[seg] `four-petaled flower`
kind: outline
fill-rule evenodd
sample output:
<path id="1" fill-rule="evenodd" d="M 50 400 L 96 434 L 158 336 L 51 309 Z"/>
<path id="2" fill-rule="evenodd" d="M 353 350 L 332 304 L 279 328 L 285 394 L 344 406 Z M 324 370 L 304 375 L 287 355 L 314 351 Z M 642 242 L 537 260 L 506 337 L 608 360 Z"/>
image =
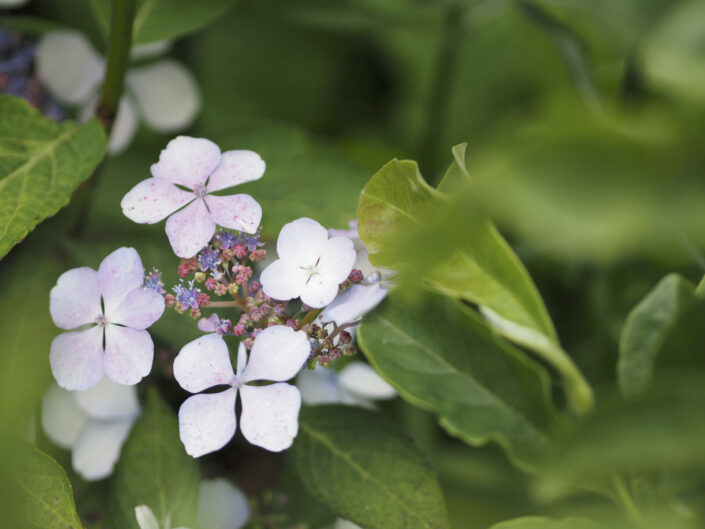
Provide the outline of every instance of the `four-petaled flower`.
<path id="1" fill-rule="evenodd" d="M 211 193 L 240 184 L 259 179 L 264 173 L 265 163 L 255 152 L 244 150 L 235 150 L 222 153 L 217 145 L 206 139 L 180 136 L 170 141 L 161 153 L 158 163 L 151 165 L 152 177 L 139 183 L 122 198 L 121 206 L 124 214 L 134 222 L 153 224 L 169 216 L 166 225 L 166 233 L 176 256 L 190 258 L 206 246 L 213 236 L 217 225 L 249 233 L 256 233 L 263 212 L 260 206 L 251 196 L 244 194 L 217 196 Z M 180 189 L 177 185 L 189 190 Z"/>
<path id="2" fill-rule="evenodd" d="M 327 230 L 313 219 L 303 217 L 287 224 L 280 231 L 277 242 L 278 259 L 268 266 L 261 274 L 261 282 L 264 292 L 270 297 L 277 300 L 287 300 L 300 297 L 303 303 L 314 308 L 321 308 L 332 302 L 338 293 L 339 286 L 351 272 L 356 256 L 352 241 L 344 237 L 333 237 L 329 239 Z"/>
<path id="3" fill-rule="evenodd" d="M 284 382 L 295 376 L 308 358 L 310 347 L 306 334 L 281 325 L 265 328 L 256 338 L 248 361 L 245 346 L 241 343 L 238 350 L 237 371 L 233 372 L 226 343 L 218 334 L 208 334 L 184 346 L 174 361 L 174 376 L 183 389 L 195 394 L 217 385 L 229 385 L 229 389 L 218 393 L 198 394 L 186 399 L 179 411 L 180 437 L 188 454 L 197 457 L 220 449 L 234 436 L 236 429 L 235 405 L 238 391 L 242 399 L 240 426 L 244 436 L 250 443 L 275 452 L 289 448 L 298 432 L 298 415 L 301 403 L 301 396 L 297 388 Z M 268 385 L 252 385 L 248 383 L 262 380 L 276 383 Z"/>
<path id="4" fill-rule="evenodd" d="M 165 308 L 163 297 L 152 289 L 143 287 L 144 270 L 139 256 L 135 249 L 122 247 L 109 255 L 101 262 L 98 272 L 86 266 L 70 270 L 61 275 L 50 293 L 50 310 L 53 321 L 60 328 L 74 331 L 61 334 L 52 341 L 50 352 L 51 370 L 59 386 L 71 390 L 85 390 L 97 384 L 105 374 L 119 384 L 135 384 L 150 372 L 152 366 L 154 345 L 146 329 L 160 318 Z M 92 326 L 83 330 L 77 329 L 87 325 Z"/>

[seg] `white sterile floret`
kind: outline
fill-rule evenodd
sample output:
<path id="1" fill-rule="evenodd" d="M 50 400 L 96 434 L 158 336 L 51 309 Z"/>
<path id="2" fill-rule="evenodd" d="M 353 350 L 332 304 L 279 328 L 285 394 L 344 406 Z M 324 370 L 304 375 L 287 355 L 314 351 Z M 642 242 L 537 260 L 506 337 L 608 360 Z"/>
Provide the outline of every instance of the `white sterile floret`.
<path id="1" fill-rule="evenodd" d="M 244 526 L 250 516 L 250 509 L 245 495 L 240 490 L 225 479 L 218 478 L 210 480 L 202 480 L 200 487 L 197 514 L 196 527 L 203 529 L 239 529 Z M 138 526 L 142 529 L 172 529 L 170 516 L 166 515 L 162 528 L 159 523 L 154 513 L 148 505 L 141 505 L 134 508 Z M 183 527 L 173 529 L 187 529 Z"/>
<path id="2" fill-rule="evenodd" d="M 343 237 L 335 237 L 329 238 L 326 229 L 313 219 L 303 217 L 287 224 L 281 229 L 277 242 L 278 259 L 265 268 L 260 279 L 264 292 L 270 297 L 277 300 L 287 300 L 300 297 L 303 303 L 313 308 L 321 308 L 329 304 L 337 295 L 340 283 L 344 282 L 352 270 L 356 255 L 351 239 Z"/>
<path id="3" fill-rule="evenodd" d="M 310 346 L 306 333 L 281 325 L 265 328 L 256 338 L 248 361 L 245 346 L 241 343 L 238 350 L 237 369 L 233 372 L 227 346 L 222 336 L 215 334 L 208 334 L 185 345 L 174 360 L 174 375 L 181 387 L 192 393 L 200 393 L 187 399 L 179 410 L 180 437 L 188 454 L 197 457 L 218 450 L 230 441 L 236 430 L 235 403 L 239 392 L 242 402 L 240 427 L 244 436 L 250 443 L 275 452 L 289 448 L 298 432 L 298 415 L 302 399 L 297 388 L 284 382 L 294 377 L 300 370 L 310 354 Z M 205 394 L 200 392 L 218 385 L 230 386 L 226 391 Z M 269 385 L 249 385 L 257 381 L 277 382 Z"/>
<path id="4" fill-rule="evenodd" d="M 105 376 L 98 384 L 85 391 L 67 391 L 53 384 L 43 398 L 41 419 L 43 427 L 48 437 L 56 444 L 72 451 L 72 465 L 75 471 L 87 480 L 97 480 L 109 477 L 118 458 L 121 448 L 140 411 L 135 387 L 117 384 Z"/>

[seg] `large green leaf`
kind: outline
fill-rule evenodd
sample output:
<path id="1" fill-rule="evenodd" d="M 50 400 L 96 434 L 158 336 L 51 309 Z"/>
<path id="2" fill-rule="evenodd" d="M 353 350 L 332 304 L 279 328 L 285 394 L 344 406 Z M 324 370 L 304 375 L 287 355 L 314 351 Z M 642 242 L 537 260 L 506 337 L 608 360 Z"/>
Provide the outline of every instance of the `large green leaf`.
<path id="1" fill-rule="evenodd" d="M 299 475 L 311 494 L 330 507 L 334 512 L 366 529 L 439 529 L 448 527 L 447 516 L 441 491 L 433 471 L 411 440 L 377 414 L 356 408 L 343 406 L 318 406 L 313 408 L 304 408 L 299 418 L 300 430 L 292 451 Z"/>
<path id="2" fill-rule="evenodd" d="M 543 368 L 495 336 L 476 313 L 442 296 L 429 294 L 414 303 L 404 302 L 393 293 L 381 308 L 366 317 L 359 330 L 358 341 L 366 356 L 379 373 L 408 401 L 438 414 L 441 425 L 450 433 L 473 445 L 482 445 L 490 441 L 497 441 L 507 450 L 511 458 L 523 467 L 532 467 L 537 456 L 551 446 L 550 433 L 556 416 L 549 399 L 548 379 Z"/>
<path id="3" fill-rule="evenodd" d="M 452 196 L 428 186 L 420 174 L 416 162 L 392 160 L 376 173 L 363 190 L 358 209 L 358 227 L 361 238 L 370 251 L 370 260 L 378 266 L 401 270 L 408 274 L 415 274 L 438 291 L 476 303 L 498 331 L 513 341 L 532 349 L 555 367 L 564 378 L 566 392 L 574 409 L 582 413 L 593 405 L 591 389 L 569 357 L 560 346 L 552 322 L 539 293 L 524 266 L 492 224 L 483 216 L 465 208 L 456 195 L 462 189 L 461 200 L 468 187 L 469 178 L 464 163 L 464 145 L 454 148 L 455 160 L 440 187 L 441 191 L 455 191 Z"/>
<path id="4" fill-rule="evenodd" d="M 235 0 L 201 0 L 197 2 L 190 0 L 139 0 L 133 28 L 133 42 L 137 45 L 168 39 L 173 39 L 195 31 L 215 20 L 233 6 Z M 107 36 L 109 32 L 112 0 L 90 0 L 94 13 L 103 32 Z"/>
<path id="5" fill-rule="evenodd" d="M 198 466 L 195 460 L 187 455 L 179 439 L 178 425 L 175 414 L 160 397 L 154 388 L 148 392 L 146 406 L 123 448 L 120 460 L 116 467 L 113 481 L 116 527 L 139 529 L 135 516 L 135 506 L 146 505 L 152 509 L 162 528 L 165 523 L 168 516 L 173 526 L 194 527 L 200 483 Z"/>
<path id="6" fill-rule="evenodd" d="M 16 451 L 17 462 L 11 482 L 16 486 L 3 500 L 16 499 L 17 505 L 12 506 L 19 516 L 18 527 L 25 529 L 81 529 L 83 526 L 76 511 L 72 488 L 65 471 L 55 460 L 32 445 L 22 443 Z M 9 521 L 5 515 L 3 525 Z M 14 527 L 10 521 L 9 527 Z"/>
<path id="7" fill-rule="evenodd" d="M 0 258 L 27 235 L 39 222 L 54 214 L 69 201 L 71 195 L 78 185 L 90 176 L 104 155 L 106 142 L 102 128 L 95 119 L 81 125 L 68 121 L 58 124 L 42 116 L 23 99 L 10 96 L 1 95 L 0 103 Z"/>
<path id="8" fill-rule="evenodd" d="M 587 520 L 575 518 L 568 518 L 561 520 L 555 520 L 543 517 L 524 517 L 502 522 L 494 525 L 489 529 L 598 529 L 603 526 L 595 522 Z"/>
<path id="9" fill-rule="evenodd" d="M 621 335 L 618 368 L 618 379 L 621 391 L 627 397 L 632 398 L 644 393 L 648 388 L 653 377 L 656 363 L 659 357 L 673 365 L 689 359 L 694 366 L 701 363 L 702 345 L 705 340 L 705 332 L 700 324 L 705 316 L 705 302 L 696 295 L 694 285 L 677 274 L 670 274 L 659 282 L 627 316 Z"/>

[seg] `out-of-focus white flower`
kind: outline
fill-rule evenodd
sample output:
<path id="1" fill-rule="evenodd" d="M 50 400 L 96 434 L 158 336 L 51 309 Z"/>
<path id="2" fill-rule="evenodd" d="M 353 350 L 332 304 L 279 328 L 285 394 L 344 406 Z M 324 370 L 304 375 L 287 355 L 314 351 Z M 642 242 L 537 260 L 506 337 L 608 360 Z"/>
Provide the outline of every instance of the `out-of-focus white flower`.
<path id="1" fill-rule="evenodd" d="M 329 238 L 326 229 L 314 220 L 304 217 L 287 224 L 280 231 L 277 242 L 278 259 L 264 269 L 260 279 L 264 292 L 273 299 L 286 300 L 300 297 L 303 303 L 313 308 L 321 308 L 331 303 L 338 293 L 340 283 L 346 280 L 352 269 L 356 256 L 352 243 L 348 238 L 340 237 Z"/>
<path id="2" fill-rule="evenodd" d="M 297 378 L 297 385 L 301 393 L 303 402 L 308 405 L 340 403 L 368 408 L 374 408 L 374 401 L 392 399 L 398 393 L 368 365 L 362 362 L 352 362 L 339 372 L 318 366 L 313 370 L 302 371 Z"/>
<path id="3" fill-rule="evenodd" d="M 53 383 L 43 399 L 42 412 L 42 425 L 48 437 L 56 444 L 72 451 L 72 465 L 75 471 L 87 480 L 98 480 L 109 476 L 112 472 L 123 444 L 140 412 L 135 386 L 118 385 L 105 376 L 98 384 L 85 391 L 66 391 Z"/>
<path id="4" fill-rule="evenodd" d="M 109 142 L 109 153 L 116 154 L 125 149 L 133 139 L 140 117 L 151 128 L 160 132 L 172 132 L 183 129 L 192 123 L 200 106 L 200 97 L 194 76 L 183 65 L 171 59 L 164 59 L 152 64 L 133 67 L 127 72 L 125 93 L 121 99 Z M 57 30 L 45 34 L 38 43 L 36 54 L 37 75 L 54 97 L 65 104 L 81 106 L 80 117 L 86 119 L 93 115 L 98 101 L 99 89 L 104 79 L 105 62 L 81 33 L 69 30 Z M 148 56 L 165 51 L 169 43 L 154 43 L 141 51 L 139 47 L 134 50 L 133 56 Z"/>
<path id="5" fill-rule="evenodd" d="M 22 6 L 29 2 L 29 0 L 0 0 L 0 8 L 13 8 Z"/>
<path id="6" fill-rule="evenodd" d="M 245 496 L 240 490 L 225 479 L 220 478 L 211 480 L 202 480 L 200 487 L 196 527 L 203 529 L 239 529 L 245 525 L 250 515 L 250 509 Z M 164 527 L 161 528 L 152 510 L 146 504 L 135 507 L 136 518 L 140 529 L 171 529 L 170 516 L 166 517 Z M 182 527 L 173 529 L 187 529 Z"/>

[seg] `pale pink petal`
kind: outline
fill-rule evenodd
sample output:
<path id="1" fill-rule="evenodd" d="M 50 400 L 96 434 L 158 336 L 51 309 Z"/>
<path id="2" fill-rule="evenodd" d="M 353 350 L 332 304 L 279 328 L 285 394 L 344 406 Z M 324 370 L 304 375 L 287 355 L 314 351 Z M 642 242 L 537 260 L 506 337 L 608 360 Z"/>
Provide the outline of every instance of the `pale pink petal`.
<path id="1" fill-rule="evenodd" d="M 245 525 L 250 515 L 250 509 L 245 495 L 228 481 L 222 478 L 210 480 L 205 480 L 201 482 L 197 514 L 197 527 L 207 529 L 239 529 Z"/>
<path id="2" fill-rule="evenodd" d="M 242 375 L 242 380 L 248 382 L 256 380 L 285 381 L 294 377 L 300 370 L 308 358 L 311 347 L 306 334 L 302 331 L 295 331 L 290 327 L 282 325 L 275 325 L 265 329 L 256 337 L 250 353 L 249 361 Z"/>
<path id="3" fill-rule="evenodd" d="M 58 278 L 56 286 L 51 289 L 50 296 L 50 313 L 55 324 L 59 327 L 65 329 L 72 329 L 88 323 L 93 323 L 98 316 L 102 315 L 100 300 L 100 292 L 96 273 L 93 269 L 86 267 L 80 267 L 65 272 Z"/>
<path id="4" fill-rule="evenodd" d="M 123 214 L 134 222 L 152 224 L 160 221 L 195 198 L 192 192 L 183 191 L 167 180 L 156 178 L 149 178 L 137 184 L 122 198 L 121 205 Z"/>
<path id="5" fill-rule="evenodd" d="M 98 283 L 103 297 L 104 313 L 107 319 L 111 319 L 129 292 L 142 285 L 144 276 L 144 269 L 138 253 L 134 248 L 122 247 L 109 254 L 101 263 L 97 275 Z"/>
<path id="6" fill-rule="evenodd" d="M 324 368 L 320 366 L 316 366 L 315 370 L 304 370 L 297 376 L 296 385 L 299 389 L 303 402 L 308 405 L 336 403 L 340 402 L 340 392 L 336 373 L 333 370 Z"/>
<path id="7" fill-rule="evenodd" d="M 264 292 L 271 298 L 278 300 L 288 300 L 298 297 L 304 288 L 308 277 L 308 273 L 300 267 L 285 260 L 279 259 L 267 266 L 261 273 L 260 279 Z"/>
<path id="8" fill-rule="evenodd" d="M 72 465 L 75 471 L 85 479 L 91 481 L 103 479 L 112 474 L 113 468 L 119 457 L 121 449 L 127 437 L 134 422 L 134 418 L 109 421 L 89 421 L 78 436 L 72 452 Z"/>
<path id="9" fill-rule="evenodd" d="M 321 321 L 326 322 L 334 321 L 338 326 L 359 320 L 365 314 L 373 309 L 386 297 L 388 290 L 383 288 L 378 284 L 368 285 L 360 285 L 358 284 L 351 287 L 336 297 L 333 302 L 328 305 L 321 315 Z"/>
<path id="10" fill-rule="evenodd" d="M 60 447 L 70 449 L 74 444 L 80 431 L 84 426 L 87 420 L 86 415 L 77 404 L 73 392 L 65 390 L 52 383 L 48 391 L 43 398 L 41 420 L 44 431 L 51 440 Z"/>
<path id="11" fill-rule="evenodd" d="M 222 196 L 207 195 L 205 199 L 213 219 L 219 225 L 231 229 L 252 234 L 256 232 L 262 217 L 262 209 L 258 202 L 250 196 L 246 194 L 236 194 L 238 195 Z"/>
<path id="12" fill-rule="evenodd" d="M 218 450 L 227 444 L 236 432 L 235 404 L 237 395 L 237 390 L 231 388 L 223 392 L 212 394 L 201 394 L 190 397 L 182 404 L 179 410 L 179 423 L 180 437 L 187 453 L 193 457 L 199 457 L 205 454 Z"/>
<path id="13" fill-rule="evenodd" d="M 264 174 L 265 168 L 265 163 L 257 153 L 247 150 L 232 150 L 222 154 L 220 162 L 217 168 L 210 176 L 207 187 L 209 192 L 216 191 L 259 179 Z"/>
<path id="14" fill-rule="evenodd" d="M 237 376 L 240 377 L 243 373 L 247 363 L 248 357 L 246 348 L 244 343 L 240 342 L 238 349 L 237 360 Z"/>
<path id="15" fill-rule="evenodd" d="M 321 274 L 313 274 L 306 282 L 300 295 L 302 302 L 311 307 L 316 308 L 323 308 L 334 300 L 337 295 L 339 290 L 339 286 L 338 282 L 329 279 Z"/>
<path id="16" fill-rule="evenodd" d="M 318 264 L 316 268 L 320 274 L 333 281 L 339 284 L 346 280 L 352 269 L 356 259 L 357 254 L 350 239 L 338 237 L 334 237 L 326 241 Z"/>
<path id="17" fill-rule="evenodd" d="M 103 329 L 97 326 L 83 331 L 63 333 L 53 340 L 50 349 L 50 362 L 52 373 L 58 385 L 68 390 L 85 390 L 97 384 L 103 376 Z"/>
<path id="18" fill-rule="evenodd" d="M 222 336 L 215 334 L 208 334 L 186 344 L 175 358 L 173 368 L 174 376 L 181 387 L 192 393 L 196 393 L 213 386 L 232 383 L 235 376 L 230 360 L 227 346 Z"/>
<path id="19" fill-rule="evenodd" d="M 215 231 L 215 224 L 203 200 L 197 199 L 185 208 L 169 217 L 166 223 L 166 233 L 174 252 L 178 257 L 187 258 L 192 257 L 208 244 Z"/>
<path id="20" fill-rule="evenodd" d="M 284 225 L 280 232 L 277 241 L 277 250 L 279 258 L 296 265 L 306 268 L 315 266 L 320 257 L 328 238 L 328 234 L 325 228 L 313 219 L 303 217 Z"/>
<path id="21" fill-rule="evenodd" d="M 219 147 L 208 139 L 179 136 L 170 141 L 165 149 L 161 151 L 159 161 L 151 166 L 152 175 L 186 187 L 192 190 L 199 184 L 205 184 L 206 180 L 219 164 L 221 155 Z"/>
<path id="22" fill-rule="evenodd" d="M 240 427 L 244 436 L 250 443 L 261 447 L 273 452 L 279 452 L 290 447 L 298 432 L 298 416 L 301 404 L 301 397 L 298 389 L 291 385 L 284 383 L 278 383 L 266 386 L 241 386 L 242 412 L 240 419 Z"/>
<path id="23" fill-rule="evenodd" d="M 105 372 L 115 383 L 133 385 L 137 383 L 151 371 L 154 348 L 152 340 L 147 331 L 112 325 L 107 325 L 106 330 L 104 365 Z"/>
<path id="24" fill-rule="evenodd" d="M 110 420 L 136 417 L 140 411 L 137 395 L 136 386 L 117 384 L 105 375 L 98 384 L 85 391 L 77 391 L 72 394 L 79 408 L 92 419 Z"/>
<path id="25" fill-rule="evenodd" d="M 197 325 L 198 329 L 204 332 L 215 332 L 220 319 L 216 313 L 212 313 L 208 318 L 203 317 L 199 319 Z"/>
<path id="26" fill-rule="evenodd" d="M 120 324 L 137 329 L 146 329 L 158 320 L 163 314 L 165 307 L 164 298 L 154 290 L 140 286 L 130 291 L 115 312 L 109 315 L 109 322 Z"/>
<path id="27" fill-rule="evenodd" d="M 339 374 L 339 381 L 342 388 L 357 396 L 367 399 L 376 400 L 389 399 L 395 397 L 397 393 L 394 388 L 381 378 L 374 370 L 371 366 L 362 362 L 353 362 L 345 367 Z"/>

